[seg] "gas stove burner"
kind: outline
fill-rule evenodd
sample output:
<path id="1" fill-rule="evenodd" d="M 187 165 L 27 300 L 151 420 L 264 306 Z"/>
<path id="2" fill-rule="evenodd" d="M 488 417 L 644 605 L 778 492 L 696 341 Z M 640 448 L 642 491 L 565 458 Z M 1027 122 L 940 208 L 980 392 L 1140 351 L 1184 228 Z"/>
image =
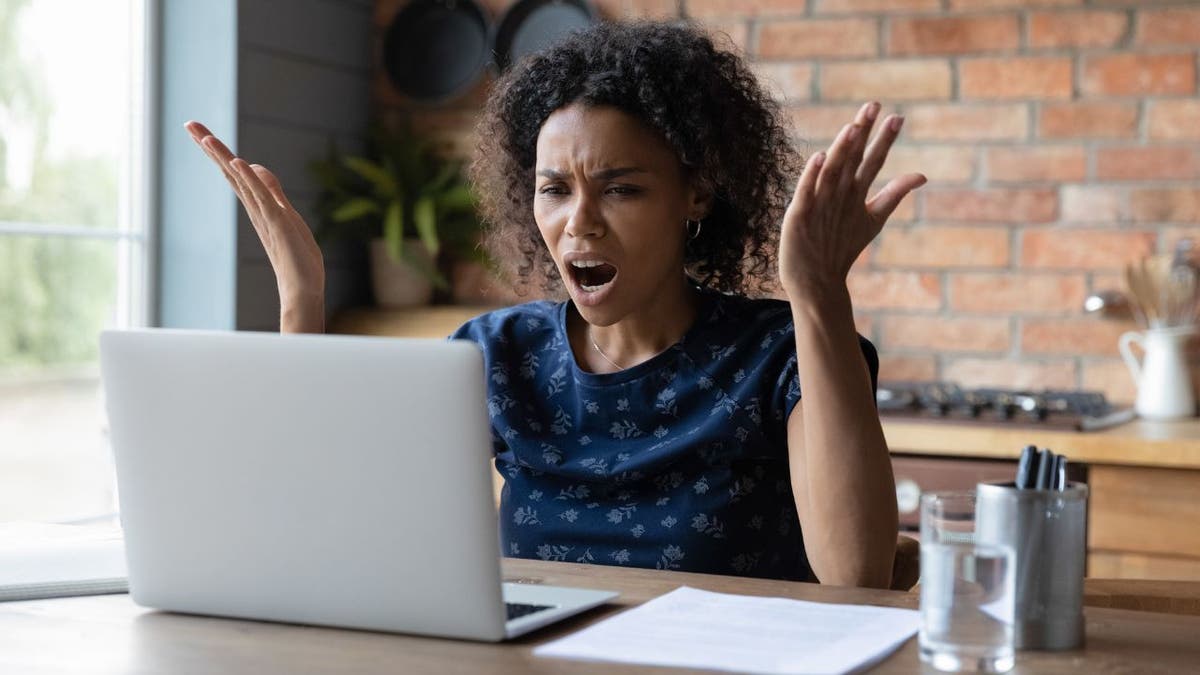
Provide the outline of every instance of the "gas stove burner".
<path id="1" fill-rule="evenodd" d="M 992 388 L 965 389 L 956 384 L 947 382 L 902 382 L 878 385 L 877 406 L 881 415 L 889 415 L 990 423 L 1041 426 L 1061 426 L 1084 430 L 1096 430 L 1128 421 L 1135 417 L 1132 410 L 1115 408 L 1108 403 L 1103 394 L 1098 392 L 1053 390 L 1035 391 Z"/>

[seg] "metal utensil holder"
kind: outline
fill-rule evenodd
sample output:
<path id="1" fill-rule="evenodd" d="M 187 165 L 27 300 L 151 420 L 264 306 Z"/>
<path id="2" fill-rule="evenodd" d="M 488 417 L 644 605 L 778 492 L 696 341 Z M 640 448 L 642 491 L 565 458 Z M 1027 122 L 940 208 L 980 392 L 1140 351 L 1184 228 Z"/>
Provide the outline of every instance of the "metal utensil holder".
<path id="1" fill-rule="evenodd" d="M 1013 620 L 1014 646 L 1018 649 L 1067 650 L 1082 647 L 1084 640 L 1084 620 L 1082 608 L 1086 545 L 1088 487 L 1081 483 L 1070 483 L 1062 491 L 1017 489 L 1012 482 L 998 484 L 982 483 L 977 485 L 976 518 L 976 541 L 1011 546 L 1015 555 L 1015 600 Z"/>

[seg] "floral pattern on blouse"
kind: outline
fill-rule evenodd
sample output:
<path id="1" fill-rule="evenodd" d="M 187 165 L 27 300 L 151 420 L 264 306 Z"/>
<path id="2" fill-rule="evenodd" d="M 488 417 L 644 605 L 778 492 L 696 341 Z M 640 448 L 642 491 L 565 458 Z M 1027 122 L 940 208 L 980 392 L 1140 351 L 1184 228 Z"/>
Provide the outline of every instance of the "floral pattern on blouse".
<path id="1" fill-rule="evenodd" d="M 492 312 L 471 320 L 450 337 L 476 341 L 484 351 L 496 468 L 505 479 L 500 506 L 501 553 L 506 556 L 785 579 L 806 579 L 810 574 L 788 472 L 785 420 L 800 398 L 790 306 L 784 301 L 747 299 L 703 290 L 699 317 L 680 342 L 642 364 L 611 374 L 590 373 L 579 369 L 566 339 L 567 303 L 533 302 Z M 869 341 L 859 338 L 874 384 L 878 369 L 877 353 Z"/>

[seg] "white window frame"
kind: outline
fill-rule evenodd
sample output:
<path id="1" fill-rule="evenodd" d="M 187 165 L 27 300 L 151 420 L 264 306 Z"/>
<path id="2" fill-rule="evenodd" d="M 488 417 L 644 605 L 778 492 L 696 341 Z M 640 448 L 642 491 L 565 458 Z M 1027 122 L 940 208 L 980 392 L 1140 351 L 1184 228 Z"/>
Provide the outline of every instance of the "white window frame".
<path id="1" fill-rule="evenodd" d="M 120 168 L 117 228 L 104 229 L 73 224 L 46 224 L 0 220 L 0 237 L 25 236 L 44 238 L 63 238 L 81 241 L 116 241 L 117 296 L 112 328 L 149 326 L 155 319 L 156 228 L 152 224 L 157 203 L 155 196 L 157 117 L 157 70 L 155 54 L 157 48 L 158 0 L 139 0 L 131 3 L 133 10 L 131 33 L 140 44 L 132 51 L 130 96 L 140 96 L 128 120 L 129 162 Z"/>

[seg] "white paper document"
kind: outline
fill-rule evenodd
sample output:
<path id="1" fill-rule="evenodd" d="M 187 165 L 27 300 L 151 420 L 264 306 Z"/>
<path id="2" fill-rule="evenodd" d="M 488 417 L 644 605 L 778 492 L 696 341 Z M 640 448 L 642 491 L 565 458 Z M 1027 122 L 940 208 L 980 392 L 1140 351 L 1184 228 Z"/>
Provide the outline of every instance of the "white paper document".
<path id="1" fill-rule="evenodd" d="M 919 629 L 919 613 L 914 610 L 857 605 L 844 605 L 716 593 L 684 587 L 534 650 L 539 656 L 775 674 L 846 673 L 874 664 L 893 652 Z"/>
<path id="2" fill-rule="evenodd" d="M 76 526 L 17 522 L 0 524 L 0 601 L 20 600 L 77 595 L 124 592 L 128 589 L 122 531 L 116 526 Z"/>

